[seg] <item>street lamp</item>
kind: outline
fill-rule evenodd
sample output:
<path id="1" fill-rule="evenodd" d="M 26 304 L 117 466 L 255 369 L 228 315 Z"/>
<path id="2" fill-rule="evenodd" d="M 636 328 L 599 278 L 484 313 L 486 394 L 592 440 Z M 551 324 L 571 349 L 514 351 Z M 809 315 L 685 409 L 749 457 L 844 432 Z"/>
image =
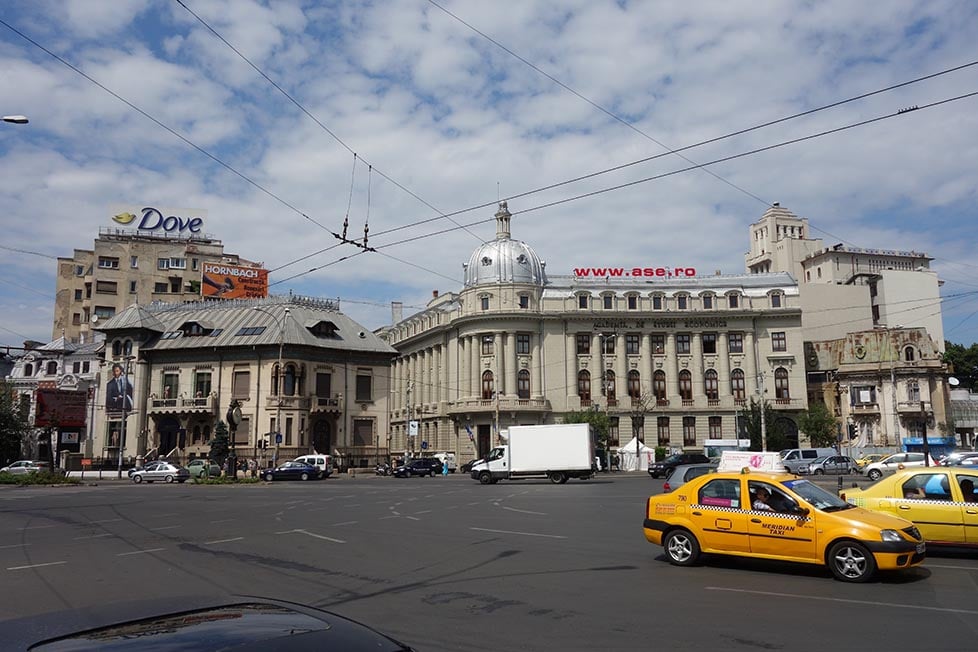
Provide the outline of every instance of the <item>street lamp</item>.
<path id="1" fill-rule="evenodd" d="M 9 116 L 3 116 L 1 121 L 15 124 L 28 124 L 29 121 L 27 117 L 22 115 L 11 115 Z"/>
<path id="2" fill-rule="evenodd" d="M 290 313 L 290 307 L 285 308 L 283 317 L 281 320 L 274 314 L 258 306 L 254 306 L 253 310 L 261 312 L 273 318 L 279 326 L 278 360 L 277 365 L 277 375 L 275 381 L 276 407 L 276 418 L 275 447 L 273 458 L 273 466 L 277 466 L 278 455 L 281 436 L 281 411 L 282 403 L 281 390 L 282 388 L 281 381 L 283 374 L 282 362 L 283 358 L 284 334 L 284 320 Z"/>

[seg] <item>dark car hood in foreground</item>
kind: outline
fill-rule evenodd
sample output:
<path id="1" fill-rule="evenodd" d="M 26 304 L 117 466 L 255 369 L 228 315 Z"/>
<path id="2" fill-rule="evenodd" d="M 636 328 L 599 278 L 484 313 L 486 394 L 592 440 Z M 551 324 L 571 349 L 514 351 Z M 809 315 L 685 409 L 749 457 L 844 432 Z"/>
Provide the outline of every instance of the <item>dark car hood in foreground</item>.
<path id="1" fill-rule="evenodd" d="M 278 651 L 332 650 L 355 651 L 402 651 L 412 649 L 364 625 L 331 613 L 288 602 L 243 596 L 212 598 L 192 597 L 130 602 L 69 611 L 0 622 L 0 639 L 5 650 L 28 650 L 40 652 L 152 650 L 158 652 L 191 650 Z"/>

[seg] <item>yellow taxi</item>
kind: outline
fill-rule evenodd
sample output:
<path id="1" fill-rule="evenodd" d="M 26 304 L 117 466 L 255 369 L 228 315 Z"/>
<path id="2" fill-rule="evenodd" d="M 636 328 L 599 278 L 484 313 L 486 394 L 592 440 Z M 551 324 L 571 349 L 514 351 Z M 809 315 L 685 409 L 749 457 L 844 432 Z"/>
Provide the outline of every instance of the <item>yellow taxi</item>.
<path id="1" fill-rule="evenodd" d="M 703 553 L 709 553 L 827 565 L 838 580 L 849 582 L 865 582 L 874 576 L 877 570 L 907 569 L 923 562 L 926 553 L 924 540 L 913 523 L 898 517 L 858 508 L 810 481 L 784 472 L 777 454 L 725 453 L 717 472 L 694 479 L 671 493 L 651 496 L 647 502 L 643 531 L 647 541 L 663 547 L 670 562 L 680 566 L 694 565 Z"/>
<path id="2" fill-rule="evenodd" d="M 869 454 L 863 456 L 856 460 L 856 465 L 859 470 L 870 464 L 881 460 L 888 455 L 882 454 Z"/>
<path id="3" fill-rule="evenodd" d="M 978 467 L 946 467 L 932 466 L 905 469 L 884 477 L 865 489 L 848 489 L 840 493 L 851 504 L 873 511 L 900 516 L 913 522 L 929 543 L 959 546 L 978 546 Z"/>

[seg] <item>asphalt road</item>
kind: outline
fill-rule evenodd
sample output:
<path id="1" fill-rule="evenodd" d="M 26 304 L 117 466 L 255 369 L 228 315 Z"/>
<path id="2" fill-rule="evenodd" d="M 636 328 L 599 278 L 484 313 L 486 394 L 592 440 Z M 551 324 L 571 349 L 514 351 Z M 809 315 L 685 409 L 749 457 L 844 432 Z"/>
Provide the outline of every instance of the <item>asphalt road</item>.
<path id="1" fill-rule="evenodd" d="M 645 499 L 662 484 L 642 475 L 611 474 L 592 481 L 503 483 L 485 487 L 464 476 L 400 479 L 376 477 L 242 486 L 114 484 L 60 488 L 0 488 L 0 619 L 138 598 L 221 593 L 261 595 L 313 605 L 365 622 L 422 650 L 825 650 L 973 650 L 978 640 L 978 554 L 931 551 L 925 567 L 863 585 L 840 584 L 823 568 L 716 557 L 695 568 L 675 568 L 641 534 Z"/>

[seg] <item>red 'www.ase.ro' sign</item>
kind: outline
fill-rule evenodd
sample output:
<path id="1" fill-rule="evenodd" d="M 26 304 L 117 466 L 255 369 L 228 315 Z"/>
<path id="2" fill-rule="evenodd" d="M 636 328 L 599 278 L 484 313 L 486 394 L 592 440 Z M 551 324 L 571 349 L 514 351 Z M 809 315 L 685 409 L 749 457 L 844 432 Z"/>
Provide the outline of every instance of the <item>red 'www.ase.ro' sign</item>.
<path id="1" fill-rule="evenodd" d="M 631 269 L 620 267 L 585 267 L 583 268 L 574 268 L 574 277 L 593 277 L 597 278 L 614 277 L 659 277 L 663 278 L 676 277 L 696 277 L 696 268 L 688 267 L 636 267 Z"/>

